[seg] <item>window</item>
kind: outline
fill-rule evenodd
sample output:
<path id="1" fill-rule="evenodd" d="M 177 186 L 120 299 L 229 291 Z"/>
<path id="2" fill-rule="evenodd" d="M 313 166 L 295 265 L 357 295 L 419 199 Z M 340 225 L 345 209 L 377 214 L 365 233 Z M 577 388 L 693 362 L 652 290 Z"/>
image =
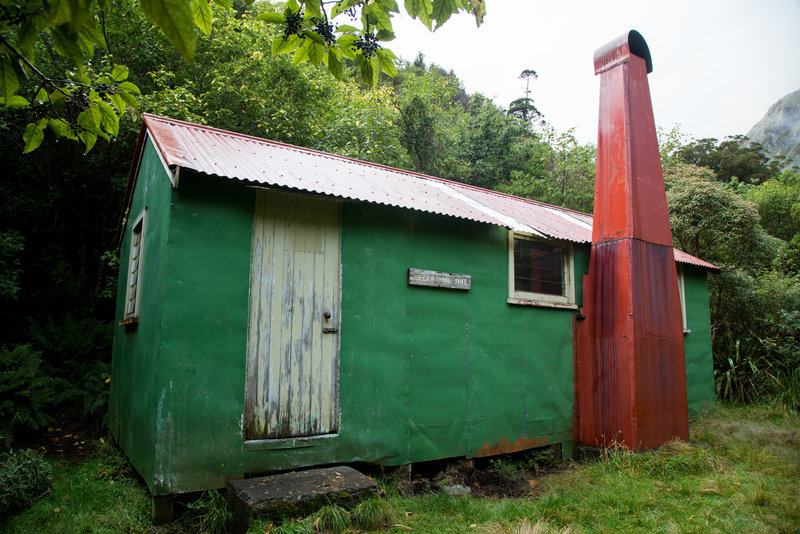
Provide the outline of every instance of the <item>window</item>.
<path id="1" fill-rule="evenodd" d="M 691 333 L 688 327 L 686 312 L 685 291 L 685 283 L 683 265 L 677 264 L 677 277 L 681 309 L 683 334 Z"/>
<path id="2" fill-rule="evenodd" d="M 139 305 L 141 290 L 141 279 L 143 251 L 145 232 L 146 208 L 139 215 L 132 226 L 130 245 L 130 252 L 128 261 L 127 280 L 124 314 L 122 324 L 129 324 L 138 321 L 139 315 Z"/>
<path id="3" fill-rule="evenodd" d="M 514 304 L 528 304 L 575 308 L 574 293 L 572 247 L 568 244 L 551 241 L 544 241 L 529 235 L 511 232 L 509 242 L 509 295 L 508 302 Z"/>

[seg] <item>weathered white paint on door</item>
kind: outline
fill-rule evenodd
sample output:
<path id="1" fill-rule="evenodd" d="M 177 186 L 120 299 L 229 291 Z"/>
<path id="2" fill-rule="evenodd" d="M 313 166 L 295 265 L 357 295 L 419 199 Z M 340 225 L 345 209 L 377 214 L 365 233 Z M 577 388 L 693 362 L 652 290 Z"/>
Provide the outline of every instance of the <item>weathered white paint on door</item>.
<path id="1" fill-rule="evenodd" d="M 259 190 L 257 194 L 252 244 L 250 297 L 244 427 L 245 439 L 270 439 L 328 434 L 337 431 L 340 276 L 340 205 L 331 201 Z"/>

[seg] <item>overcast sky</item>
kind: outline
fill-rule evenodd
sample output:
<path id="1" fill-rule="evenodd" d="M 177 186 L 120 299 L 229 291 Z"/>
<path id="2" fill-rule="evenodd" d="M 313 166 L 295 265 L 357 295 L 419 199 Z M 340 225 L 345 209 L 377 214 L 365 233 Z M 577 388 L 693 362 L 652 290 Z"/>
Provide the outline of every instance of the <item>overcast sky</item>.
<path id="1" fill-rule="evenodd" d="M 483 25 L 476 29 L 474 18 L 467 15 L 455 16 L 434 34 L 406 16 L 393 19 L 398 37 L 389 47 L 400 57 L 412 61 L 421 50 L 427 60 L 456 73 L 469 93 L 481 92 L 506 109 L 511 101 L 524 95 L 524 81 L 517 78 L 523 69 L 534 69 L 540 78 L 532 83 L 532 99 L 547 121 L 561 132 L 575 126 L 579 141 L 596 143 L 599 79 L 593 75 L 593 50 L 633 28 L 640 32 L 648 43 L 655 70 L 648 76 L 656 124 L 669 130 L 678 123 L 685 134 L 697 138 L 744 134 L 762 117 L 773 102 L 800 87 L 800 0 L 670 0 L 662 2 L 614 0 L 487 0 L 487 14 Z"/>

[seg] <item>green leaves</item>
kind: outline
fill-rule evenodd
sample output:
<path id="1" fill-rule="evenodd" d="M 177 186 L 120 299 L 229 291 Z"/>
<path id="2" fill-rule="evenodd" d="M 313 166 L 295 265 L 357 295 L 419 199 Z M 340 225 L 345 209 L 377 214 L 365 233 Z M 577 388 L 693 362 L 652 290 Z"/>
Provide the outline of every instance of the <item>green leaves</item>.
<path id="1" fill-rule="evenodd" d="M 11 3 L 0 22 L 0 31 L 15 44 L 0 48 L 0 106 L 24 108 L 35 104 L 40 111 L 36 116 L 43 119 L 27 125 L 23 137 L 26 151 L 35 150 L 43 141 L 45 130 L 49 128 L 54 136 L 81 140 L 89 151 L 99 137 L 109 139 L 117 134 L 121 115 L 137 104 L 138 87 L 127 81 L 129 70 L 123 65 L 88 63 L 98 47 L 106 47 L 106 37 L 97 24 L 96 9 L 111 9 L 111 0 L 46 0 L 39 9 L 25 10 L 27 0 Z M 341 79 L 345 74 L 345 65 L 355 67 L 357 79 L 370 86 L 376 86 L 382 72 L 391 77 L 397 74 L 396 56 L 383 44 L 395 38 L 391 19 L 399 11 L 398 0 L 342 0 L 326 6 L 324 0 L 286 0 L 281 13 L 265 12 L 256 17 L 261 21 L 282 26 L 283 32 L 273 40 L 272 54 L 292 54 L 292 64 L 310 63 L 327 69 L 334 78 Z M 214 5 L 231 10 L 231 0 L 139 0 L 138 7 L 188 62 L 194 59 L 199 31 L 209 35 L 214 25 Z M 460 11 L 473 12 L 479 24 L 483 16 L 483 0 L 404 0 L 405 9 L 429 28 L 441 26 L 451 15 Z M 34 52 L 44 37 L 54 53 L 72 60 L 74 66 L 65 79 L 43 73 L 34 66 Z M 32 94 L 17 95 L 20 85 L 31 77 L 37 77 L 35 88 L 25 85 Z M 348 13 L 344 24 L 337 27 L 333 18 Z M 361 24 L 346 24 L 360 18 Z"/>
<path id="2" fill-rule="evenodd" d="M 137 107 L 135 95 L 141 94 L 139 88 L 134 84 L 126 80 L 129 73 L 127 66 L 115 65 L 109 74 L 101 73 L 91 78 L 85 72 L 77 71 L 68 73 L 69 80 L 73 83 L 49 93 L 43 88 L 39 89 L 35 96 L 35 104 L 41 109 L 49 109 L 49 115 L 28 124 L 23 135 L 25 154 L 38 148 L 43 143 L 45 130 L 49 127 L 53 135 L 83 142 L 87 152 L 93 147 L 99 137 L 109 140 L 118 134 L 120 117 L 126 110 L 128 106 Z M 11 107 L 26 107 L 32 104 L 18 94 L 8 98 L 0 97 L 0 105 Z M 73 123 L 68 121 L 69 111 L 77 108 L 82 109 Z M 58 115 L 63 110 L 67 111 L 66 118 Z"/>
<path id="3" fill-rule="evenodd" d="M 481 25 L 485 16 L 485 4 L 484 0 L 469 0 L 470 5 L 473 13 L 475 17 L 477 26 Z"/>
<path id="4" fill-rule="evenodd" d="M 129 68 L 123 65 L 114 65 L 111 75 L 114 81 L 120 82 L 127 79 L 129 74 Z"/>
<path id="5" fill-rule="evenodd" d="M 485 0 L 469 0 L 468 3 L 463 0 L 405 0 L 404 5 L 407 12 L 412 18 L 417 18 L 430 30 L 434 30 L 440 27 L 453 15 L 462 11 L 471 12 L 474 16 L 478 27 L 482 24 L 485 14 Z M 436 21 L 436 26 L 433 28 L 433 21 Z"/>
<path id="6" fill-rule="evenodd" d="M 279 13 L 266 12 L 258 15 L 256 19 L 269 23 L 278 24 L 283 24 L 286 20 L 285 16 Z"/>
<path id="7" fill-rule="evenodd" d="M 433 0 L 431 16 L 437 22 L 435 30 L 437 29 L 449 19 L 451 15 L 458 12 L 460 8 L 460 2 L 457 0 Z"/>
<path id="8" fill-rule="evenodd" d="M 211 31 L 213 19 L 213 14 L 210 2 L 210 0 L 192 0 L 191 9 L 195 24 L 205 35 L 209 35 Z"/>
<path id="9" fill-rule="evenodd" d="M 418 18 L 430 31 L 432 28 L 432 15 L 433 7 L 432 2 L 425 0 L 405 0 L 405 8 L 408 14 L 413 18 Z"/>
<path id="10" fill-rule="evenodd" d="M 44 138 L 44 130 L 48 124 L 48 120 L 43 118 L 37 122 L 28 124 L 23 135 L 23 140 L 25 144 L 23 152 L 28 153 L 34 150 L 40 146 Z"/>
<path id="11" fill-rule="evenodd" d="M 188 61 L 192 61 L 194 56 L 197 36 L 194 28 L 195 24 L 195 18 L 192 7 L 186 0 L 141 0 L 141 7 L 146 16 L 159 27 L 170 42 L 181 54 Z"/>
<path id="12" fill-rule="evenodd" d="M 30 106 L 30 102 L 22 96 L 17 95 L 13 95 L 8 98 L 4 97 L 0 97 L 0 104 L 10 108 L 22 108 Z"/>
<path id="13" fill-rule="evenodd" d="M 17 90 L 20 84 L 13 62 L 14 60 L 4 54 L 0 56 L 0 93 L 7 99 L 11 97 Z"/>
<path id="14" fill-rule="evenodd" d="M 392 30 L 391 16 L 391 12 L 384 4 L 377 2 L 372 2 L 362 9 L 362 20 L 364 24 L 364 31 L 368 32 L 371 25 L 379 30 Z M 393 12 L 397 12 L 396 8 Z"/>
<path id="15" fill-rule="evenodd" d="M 56 137 L 66 137 L 72 140 L 77 140 L 78 138 L 74 131 L 66 120 L 59 118 L 52 118 L 48 120 L 48 125 Z"/>
<path id="16" fill-rule="evenodd" d="M 342 0 L 333 5 L 331 12 L 331 17 L 334 18 L 344 13 L 348 10 L 362 3 L 362 0 Z"/>
<path id="17" fill-rule="evenodd" d="M 306 0 L 305 5 L 306 17 L 322 17 L 322 7 L 321 0 Z"/>
<path id="18" fill-rule="evenodd" d="M 326 59 L 326 63 L 329 71 L 336 79 L 341 80 L 343 72 L 342 71 L 342 64 L 341 59 L 337 50 L 333 49 L 329 49 L 327 53 Z"/>
<path id="19" fill-rule="evenodd" d="M 396 62 L 398 58 L 396 56 L 390 49 L 378 49 L 376 53 L 381 70 L 393 78 L 397 73 Z"/>
<path id="20" fill-rule="evenodd" d="M 319 0 L 288 0 L 283 15 L 275 13 L 264 13 L 258 16 L 259 20 L 284 26 L 283 36 L 276 37 L 272 48 L 273 54 L 284 54 L 293 53 L 292 63 L 296 65 L 307 62 L 317 65 L 326 64 L 330 73 L 339 80 L 342 75 L 341 57 L 352 60 L 357 70 L 357 76 L 362 82 L 373 87 L 377 84 L 381 72 L 393 77 L 397 71 L 395 55 L 381 44 L 395 39 L 391 18 L 399 11 L 397 0 L 341 0 L 334 3 L 328 16 L 324 3 Z M 477 25 L 481 25 L 485 12 L 484 0 L 404 0 L 404 7 L 413 18 L 417 18 L 429 29 L 439 28 L 454 14 L 463 11 L 474 13 Z M 348 24 L 339 25 L 335 30 L 340 36 L 331 43 L 330 33 L 319 29 L 340 15 L 353 10 L 357 13 L 360 8 L 361 29 Z"/>
<path id="21" fill-rule="evenodd" d="M 313 65 L 318 66 L 321 64 L 326 51 L 324 44 L 321 44 L 312 40 L 306 42 L 311 44 L 308 48 L 308 59 Z"/>
<path id="22" fill-rule="evenodd" d="M 272 46 L 272 54 L 275 55 L 286 54 L 294 51 L 301 43 L 301 37 L 294 35 L 285 40 L 283 37 L 276 37 Z"/>
<path id="23" fill-rule="evenodd" d="M 96 11 L 98 6 L 108 10 L 108 0 L 49 0 L 35 6 L 29 1 L 5 3 L 0 27 L 6 40 L 15 37 L 12 45 L 5 41 L 0 50 L 0 106 L 11 108 L 35 107 L 36 121 L 27 124 L 22 135 L 25 154 L 41 146 L 48 128 L 57 137 L 83 141 L 89 151 L 99 136 L 108 139 L 118 133 L 120 116 L 128 107 L 137 105 L 135 96 L 140 90 L 128 81 L 129 69 L 123 65 L 110 66 L 109 58 L 100 58 L 89 64 L 97 49 L 106 47 L 105 36 L 97 24 Z M 181 52 L 189 59 L 194 50 L 195 24 L 205 31 L 211 31 L 211 0 L 196 0 L 193 13 L 186 0 L 142 0 L 142 7 L 159 26 L 171 32 Z M 47 68 L 36 64 L 34 52 L 43 39 L 51 51 L 71 61 L 75 67 L 65 74 L 42 72 Z M 25 96 L 16 94 L 23 85 L 29 93 Z M 58 65 L 62 62 L 53 58 L 48 65 Z"/>

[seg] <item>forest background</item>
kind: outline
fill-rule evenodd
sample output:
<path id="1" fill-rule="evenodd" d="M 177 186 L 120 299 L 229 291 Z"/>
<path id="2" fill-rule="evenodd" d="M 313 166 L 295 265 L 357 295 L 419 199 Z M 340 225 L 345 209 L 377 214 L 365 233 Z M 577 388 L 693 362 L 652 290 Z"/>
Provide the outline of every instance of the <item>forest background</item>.
<path id="1" fill-rule="evenodd" d="M 118 263 L 116 247 L 125 188 L 143 112 L 181 119 L 463 182 L 592 213 L 596 147 L 579 144 L 571 132 L 560 133 L 548 126 L 528 92 L 505 107 L 480 94 L 467 94 L 457 75 L 418 56 L 413 62 L 396 61 L 379 69 L 397 73 L 393 78 L 370 70 L 376 86 L 366 87 L 363 66 L 343 57 L 339 79 L 316 67 L 273 52 L 273 43 L 283 30 L 256 18 L 279 10 L 270 3 L 234 3 L 231 10 L 214 7 L 213 32 L 198 39 L 191 64 L 147 21 L 134 0 L 115 0 L 97 11 L 105 49 L 94 48 L 85 73 L 112 71 L 142 92 L 135 101 L 116 102 L 121 117 L 108 141 L 76 142 L 55 135 L 57 128 L 41 129 L 38 149 L 26 152 L 33 135 L 28 127 L 45 117 L 45 103 L 0 109 L 0 449 L 22 445 L 48 425 L 72 423 L 102 431 L 107 402 Z M 716 388 L 720 397 L 741 402 L 775 398 L 793 408 L 800 408 L 800 175 L 740 136 L 723 139 L 688 139 L 677 129 L 661 134 L 660 144 L 675 246 L 721 267 L 709 280 Z M 68 72 L 74 67 L 45 36 L 38 44 L 38 67 L 48 72 Z M 21 89 L 36 94 L 38 80 L 21 80 Z M 530 81 L 536 77 L 532 69 L 521 73 Z"/>

